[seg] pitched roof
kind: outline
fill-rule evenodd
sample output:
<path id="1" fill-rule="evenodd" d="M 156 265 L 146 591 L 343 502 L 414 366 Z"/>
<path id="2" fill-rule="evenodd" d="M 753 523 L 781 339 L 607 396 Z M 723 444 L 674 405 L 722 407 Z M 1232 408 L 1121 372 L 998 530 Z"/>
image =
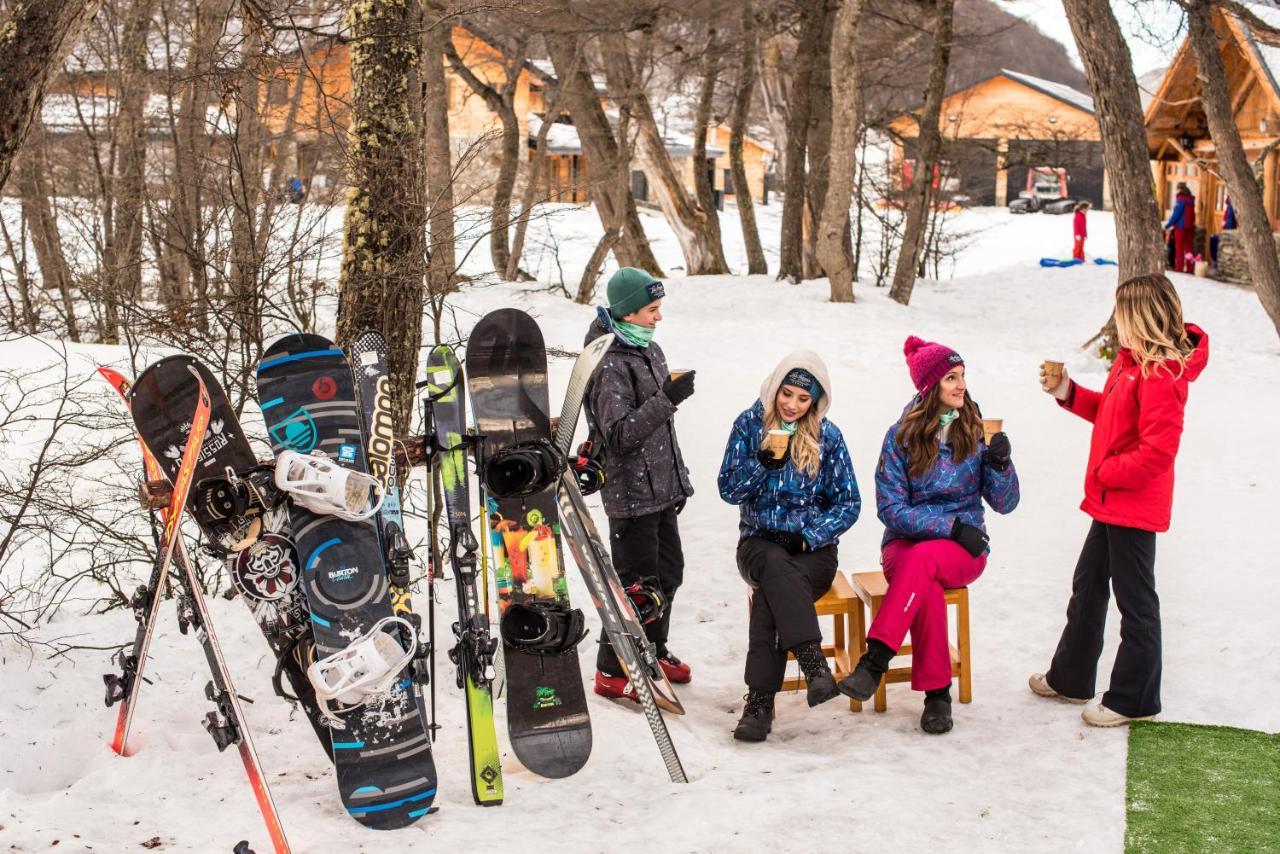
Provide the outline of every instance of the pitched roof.
<path id="1" fill-rule="evenodd" d="M 1091 114 L 1095 113 L 1094 103 L 1091 96 L 1064 84 L 1047 80 L 1007 69 L 1001 69 L 1001 74 L 1040 92 Z"/>

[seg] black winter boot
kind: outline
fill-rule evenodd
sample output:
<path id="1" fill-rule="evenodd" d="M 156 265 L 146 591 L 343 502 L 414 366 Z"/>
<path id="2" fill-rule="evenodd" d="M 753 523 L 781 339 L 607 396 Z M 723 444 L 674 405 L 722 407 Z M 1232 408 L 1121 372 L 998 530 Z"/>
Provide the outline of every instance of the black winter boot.
<path id="1" fill-rule="evenodd" d="M 867 652 L 861 657 L 853 672 L 838 684 L 838 690 L 847 696 L 860 701 L 866 701 L 875 693 L 886 670 L 896 652 L 878 639 L 869 639 Z"/>
<path id="2" fill-rule="evenodd" d="M 945 734 L 953 728 L 953 720 L 951 714 L 951 705 L 950 686 L 926 692 L 923 713 L 921 719 L 921 727 L 924 732 L 931 734 Z"/>
<path id="3" fill-rule="evenodd" d="M 810 641 L 796 646 L 792 650 L 807 681 L 807 702 L 810 707 L 814 707 L 830 700 L 839 695 L 834 678 L 822 650 L 819 642 Z"/>
<path id="4" fill-rule="evenodd" d="M 752 690 L 748 692 L 742 715 L 733 735 L 736 740 L 751 742 L 764 742 L 771 730 L 775 693 L 761 692 Z"/>

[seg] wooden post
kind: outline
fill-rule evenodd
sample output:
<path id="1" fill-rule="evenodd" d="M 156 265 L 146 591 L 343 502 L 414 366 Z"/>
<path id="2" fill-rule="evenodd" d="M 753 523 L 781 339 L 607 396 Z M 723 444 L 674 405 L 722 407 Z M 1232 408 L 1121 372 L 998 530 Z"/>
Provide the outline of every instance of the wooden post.
<path id="1" fill-rule="evenodd" d="M 1006 207 L 1008 202 L 1008 173 L 1007 162 L 1008 142 L 1007 138 L 1000 138 L 997 143 L 995 190 L 995 206 L 1000 207 Z"/>
<path id="2" fill-rule="evenodd" d="M 1102 207 L 1103 210 L 1111 210 L 1112 206 L 1110 182 L 1109 172 L 1104 163 L 1103 170 L 1103 181 L 1102 194 L 1103 192 Z"/>
<path id="3" fill-rule="evenodd" d="M 1276 195 L 1275 191 L 1277 178 L 1276 161 L 1276 152 L 1272 151 L 1267 154 L 1264 165 L 1263 186 L 1263 204 L 1271 230 L 1274 231 L 1277 216 L 1276 205 Z"/>

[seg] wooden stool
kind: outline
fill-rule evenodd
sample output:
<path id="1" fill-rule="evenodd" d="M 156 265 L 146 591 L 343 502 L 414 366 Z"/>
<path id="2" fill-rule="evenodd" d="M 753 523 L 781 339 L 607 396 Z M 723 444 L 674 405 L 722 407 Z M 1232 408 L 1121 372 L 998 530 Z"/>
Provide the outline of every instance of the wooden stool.
<path id="1" fill-rule="evenodd" d="M 967 587 L 944 589 L 945 603 L 956 607 L 956 629 L 957 645 L 949 644 L 952 676 L 959 678 L 959 702 L 968 704 L 972 699 L 970 634 L 969 629 L 969 600 Z M 865 604 L 870 612 L 870 619 L 865 621 L 859 616 L 857 623 L 864 628 L 858 639 L 854 662 L 866 651 L 866 631 L 878 612 L 888 588 L 888 583 L 882 571 L 871 571 L 853 574 L 852 588 L 859 600 L 858 611 Z M 912 669 L 908 665 L 888 668 L 875 694 L 875 710 L 882 712 L 887 709 L 886 685 L 890 683 L 910 682 Z M 911 655 L 911 644 L 903 644 L 898 651 L 898 656 Z"/>
<path id="2" fill-rule="evenodd" d="M 863 622 L 864 613 L 862 602 L 844 574 L 837 570 L 830 589 L 814 603 L 817 616 L 833 616 L 832 642 L 822 644 L 823 655 L 830 659 L 834 677 L 838 682 L 851 672 L 857 660 L 855 643 L 865 643 L 866 627 Z M 802 673 L 797 676 L 784 678 L 781 690 L 792 691 L 807 688 L 807 682 Z M 860 712 L 863 704 L 859 701 L 850 698 L 850 712 Z M 788 651 L 788 661 L 794 660 L 794 655 Z M 747 608 L 750 614 L 751 599 L 749 595 Z"/>

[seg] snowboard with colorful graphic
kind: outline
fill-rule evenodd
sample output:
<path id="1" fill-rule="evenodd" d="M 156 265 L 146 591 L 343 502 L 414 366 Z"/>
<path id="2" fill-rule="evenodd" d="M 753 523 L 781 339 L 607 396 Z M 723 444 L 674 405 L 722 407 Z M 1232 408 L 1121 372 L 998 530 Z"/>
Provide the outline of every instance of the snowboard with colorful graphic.
<path id="1" fill-rule="evenodd" d="M 579 771 L 591 755 L 592 733 L 576 645 L 580 639 L 581 613 L 572 609 L 562 561 L 554 477 L 542 488 L 530 494 L 505 495 L 490 482 L 484 484 L 491 500 L 488 513 L 504 646 L 508 727 L 513 750 L 528 769 L 544 777 L 561 778 Z M 552 445 L 546 354 L 540 329 L 529 315 L 516 309 L 501 309 L 484 316 L 472 332 L 467 345 L 466 369 L 479 440 L 477 455 L 482 470 L 501 454 L 526 450 L 543 461 Z M 546 618 L 546 633 L 539 638 L 536 621 Z"/>
<path id="2" fill-rule="evenodd" d="M 420 702 L 406 666 L 386 692 L 337 715 L 339 722 L 331 730 L 339 793 L 350 814 L 363 825 L 379 829 L 403 828 L 429 812 L 436 792 L 436 773 Z M 259 401 L 276 456 L 288 450 L 304 455 L 320 454 L 342 469 L 368 475 L 365 438 L 350 365 L 344 353 L 323 336 L 299 333 L 277 338 L 261 357 L 257 373 Z M 288 503 L 296 547 L 302 562 L 302 585 L 310 610 L 317 660 L 338 653 L 370 633 L 381 619 L 394 617 L 384 556 L 376 523 L 371 517 L 355 522 L 334 514 L 313 512 L 291 497 Z"/>

